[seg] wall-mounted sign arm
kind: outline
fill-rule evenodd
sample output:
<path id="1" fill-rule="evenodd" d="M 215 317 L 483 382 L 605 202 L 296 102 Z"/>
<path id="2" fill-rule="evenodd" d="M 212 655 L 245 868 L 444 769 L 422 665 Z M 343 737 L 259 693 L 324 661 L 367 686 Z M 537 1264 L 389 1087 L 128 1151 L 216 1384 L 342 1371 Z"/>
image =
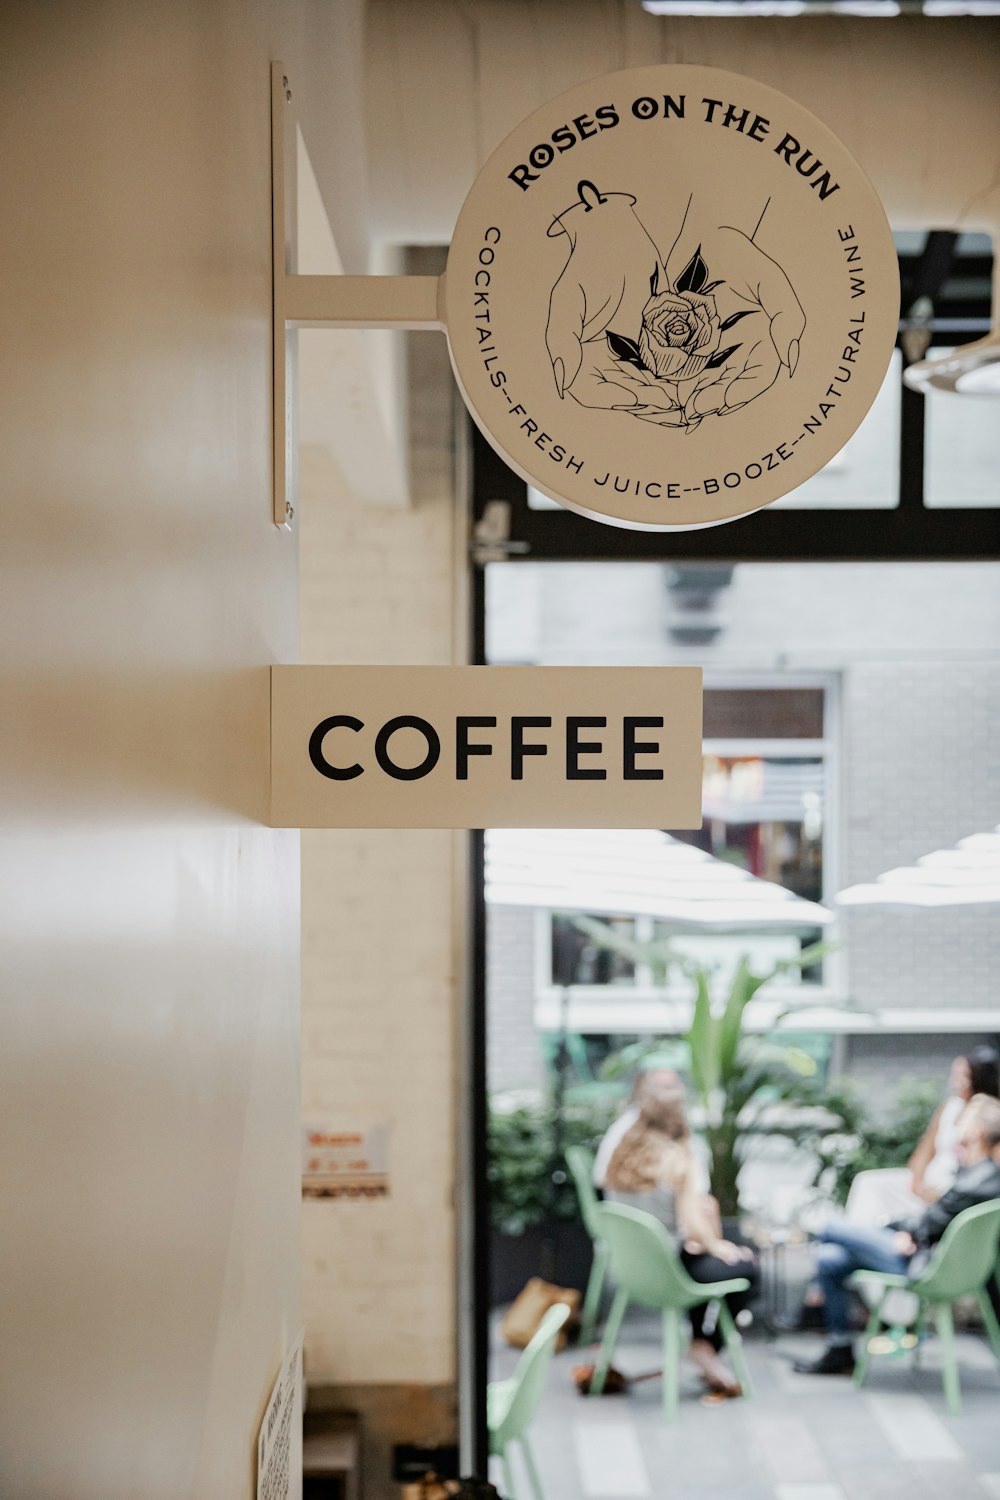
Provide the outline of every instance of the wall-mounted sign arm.
<path id="1" fill-rule="evenodd" d="M 277 61 L 271 67 L 272 195 L 273 523 L 288 528 L 293 517 L 296 500 L 298 438 L 296 404 L 298 354 L 297 331 L 302 328 L 423 330 L 444 328 L 440 278 L 431 276 L 297 275 L 298 190 L 296 164 L 297 138 L 293 91 L 286 66 Z"/>
<path id="2" fill-rule="evenodd" d="M 443 329 L 444 323 L 439 311 L 440 278 L 432 276 L 316 276 L 292 275 L 284 278 L 284 312 L 286 324 L 300 327 L 387 328 L 410 330 Z"/>

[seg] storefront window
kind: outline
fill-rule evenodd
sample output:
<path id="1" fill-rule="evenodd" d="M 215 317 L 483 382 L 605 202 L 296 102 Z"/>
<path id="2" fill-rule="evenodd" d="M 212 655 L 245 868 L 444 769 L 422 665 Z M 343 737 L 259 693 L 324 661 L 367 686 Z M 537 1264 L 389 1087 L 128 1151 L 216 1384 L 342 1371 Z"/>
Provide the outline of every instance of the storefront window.
<path id="1" fill-rule="evenodd" d="M 899 483 L 901 428 L 900 424 L 902 367 L 901 355 L 897 349 L 893 354 L 881 389 L 865 419 L 840 452 L 806 482 L 775 502 L 774 506 L 786 509 L 892 509 L 899 504 Z"/>
<path id="2" fill-rule="evenodd" d="M 723 756 L 709 754 L 704 757 L 703 784 L 703 829 L 679 833 L 675 836 L 764 880 L 775 882 L 807 900 L 821 901 L 823 888 L 824 766 L 823 757 Z"/>
<path id="3" fill-rule="evenodd" d="M 1000 423 L 983 419 L 996 403 L 996 396 L 975 397 L 943 392 L 933 392 L 925 398 L 925 504 L 931 508 L 976 507 L 997 507 L 1000 503 Z M 930 354 L 943 357 L 954 351 L 936 346 Z"/>
<path id="4" fill-rule="evenodd" d="M 695 831 L 668 831 L 676 838 L 760 880 L 779 885 L 805 901 L 821 903 L 829 875 L 825 862 L 830 752 L 825 689 L 820 685 L 707 687 L 704 698 L 703 827 Z M 552 914 L 544 984 L 649 993 L 688 990 L 691 967 L 705 967 L 722 986 L 745 955 L 761 973 L 785 961 L 790 964 L 783 985 L 818 985 L 824 981 L 822 962 L 802 972 L 794 964 L 802 949 L 822 939 L 821 927 L 777 928 L 755 924 L 749 915 L 743 922 L 689 927 L 645 915 Z"/>
<path id="5" fill-rule="evenodd" d="M 634 985 L 636 981 L 636 965 L 628 956 L 614 946 L 615 938 L 623 938 L 631 942 L 637 941 L 636 918 L 629 916 L 584 915 L 578 918 L 561 914 L 553 914 L 551 929 L 551 983 L 558 985 Z M 606 933 L 606 941 L 601 941 L 601 932 Z"/>

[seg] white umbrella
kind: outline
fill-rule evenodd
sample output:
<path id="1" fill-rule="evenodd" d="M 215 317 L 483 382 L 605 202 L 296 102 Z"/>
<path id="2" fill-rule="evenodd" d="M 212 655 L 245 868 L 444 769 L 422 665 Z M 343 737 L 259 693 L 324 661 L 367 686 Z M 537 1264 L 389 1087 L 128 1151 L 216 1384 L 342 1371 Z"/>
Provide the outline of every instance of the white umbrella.
<path id="1" fill-rule="evenodd" d="M 728 929 L 759 928 L 805 929 L 825 926 L 835 919 L 830 910 L 657 830 L 544 830 L 498 829 L 486 833 L 486 898 L 488 903 L 600 914 L 646 915 L 680 925 Z"/>
<path id="2" fill-rule="evenodd" d="M 835 900 L 843 906 L 879 907 L 904 910 L 992 904 L 1000 902 L 1000 830 L 1000 826 L 992 831 L 968 836 L 950 848 L 934 851 L 919 858 L 914 866 L 893 868 L 878 876 L 875 882 L 852 886 L 839 893 Z"/>

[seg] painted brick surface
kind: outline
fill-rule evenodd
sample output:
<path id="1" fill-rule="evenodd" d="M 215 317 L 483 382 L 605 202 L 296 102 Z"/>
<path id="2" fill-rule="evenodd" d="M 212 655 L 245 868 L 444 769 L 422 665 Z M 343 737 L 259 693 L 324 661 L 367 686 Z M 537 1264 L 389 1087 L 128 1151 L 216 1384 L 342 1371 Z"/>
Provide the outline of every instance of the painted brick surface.
<path id="1" fill-rule="evenodd" d="M 854 663 L 844 675 L 842 748 L 844 819 L 843 881 L 846 885 L 869 880 L 887 868 L 912 863 L 919 855 L 996 824 L 1000 817 L 1000 661 L 970 655 L 966 659 Z M 893 1008 L 1000 1008 L 1000 926 L 993 908 L 965 908 L 907 914 L 854 910 L 846 914 L 845 929 L 851 992 L 861 1003 Z"/>
<path id="2" fill-rule="evenodd" d="M 531 909 L 499 906 L 489 909 L 487 930 L 488 1040 L 488 1076 L 491 1089 L 531 1087 L 541 1083 L 543 1071 L 533 1019 L 535 991 L 535 914 Z"/>
<path id="3" fill-rule="evenodd" d="M 302 833 L 303 1119 L 390 1125 L 390 1197 L 373 1201 L 312 1200 L 303 1203 L 304 1307 L 307 1375 L 314 1384 L 384 1383 L 445 1384 L 454 1379 L 455 947 L 452 896 L 459 836 L 446 831 L 319 831 Z M 408 510 L 382 510 L 353 502 L 330 455 L 314 447 L 303 452 L 301 523 L 302 589 L 301 656 L 302 662 L 448 664 L 452 659 L 454 596 L 452 565 L 456 509 L 450 481 L 449 380 L 439 367 L 444 341 L 429 334 L 411 336 L 411 369 L 418 389 L 437 392 L 438 407 L 415 413 L 415 502 Z M 435 421 L 445 432 L 433 444 Z"/>

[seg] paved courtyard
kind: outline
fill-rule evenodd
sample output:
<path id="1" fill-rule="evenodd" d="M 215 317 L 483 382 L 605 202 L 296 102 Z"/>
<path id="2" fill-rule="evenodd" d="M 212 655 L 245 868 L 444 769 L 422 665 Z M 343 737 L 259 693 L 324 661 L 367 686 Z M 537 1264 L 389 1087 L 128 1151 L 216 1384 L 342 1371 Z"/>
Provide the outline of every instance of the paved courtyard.
<path id="1" fill-rule="evenodd" d="M 819 1352 L 819 1338 L 801 1333 L 772 1339 L 756 1332 L 745 1341 L 757 1392 L 754 1398 L 706 1406 L 696 1373 L 685 1364 L 679 1420 L 668 1428 L 661 1415 L 659 1380 L 639 1384 L 626 1395 L 587 1399 L 575 1393 L 570 1368 L 587 1356 L 573 1347 L 556 1356 L 544 1405 L 533 1429 L 533 1445 L 547 1500 L 853 1500 L 1000 1500 L 1000 1373 L 985 1342 L 969 1332 L 959 1335 L 963 1404 L 961 1416 L 949 1417 L 943 1403 L 936 1340 L 929 1340 L 917 1371 L 910 1359 L 876 1358 L 864 1392 L 856 1393 L 848 1380 L 796 1376 L 790 1360 Z M 632 1309 L 626 1319 L 614 1364 L 628 1375 L 659 1367 L 659 1319 Z M 502 1379 L 512 1373 L 518 1355 L 494 1338 L 493 1377 Z M 515 1450 L 518 1500 L 530 1500 L 531 1492 Z"/>

